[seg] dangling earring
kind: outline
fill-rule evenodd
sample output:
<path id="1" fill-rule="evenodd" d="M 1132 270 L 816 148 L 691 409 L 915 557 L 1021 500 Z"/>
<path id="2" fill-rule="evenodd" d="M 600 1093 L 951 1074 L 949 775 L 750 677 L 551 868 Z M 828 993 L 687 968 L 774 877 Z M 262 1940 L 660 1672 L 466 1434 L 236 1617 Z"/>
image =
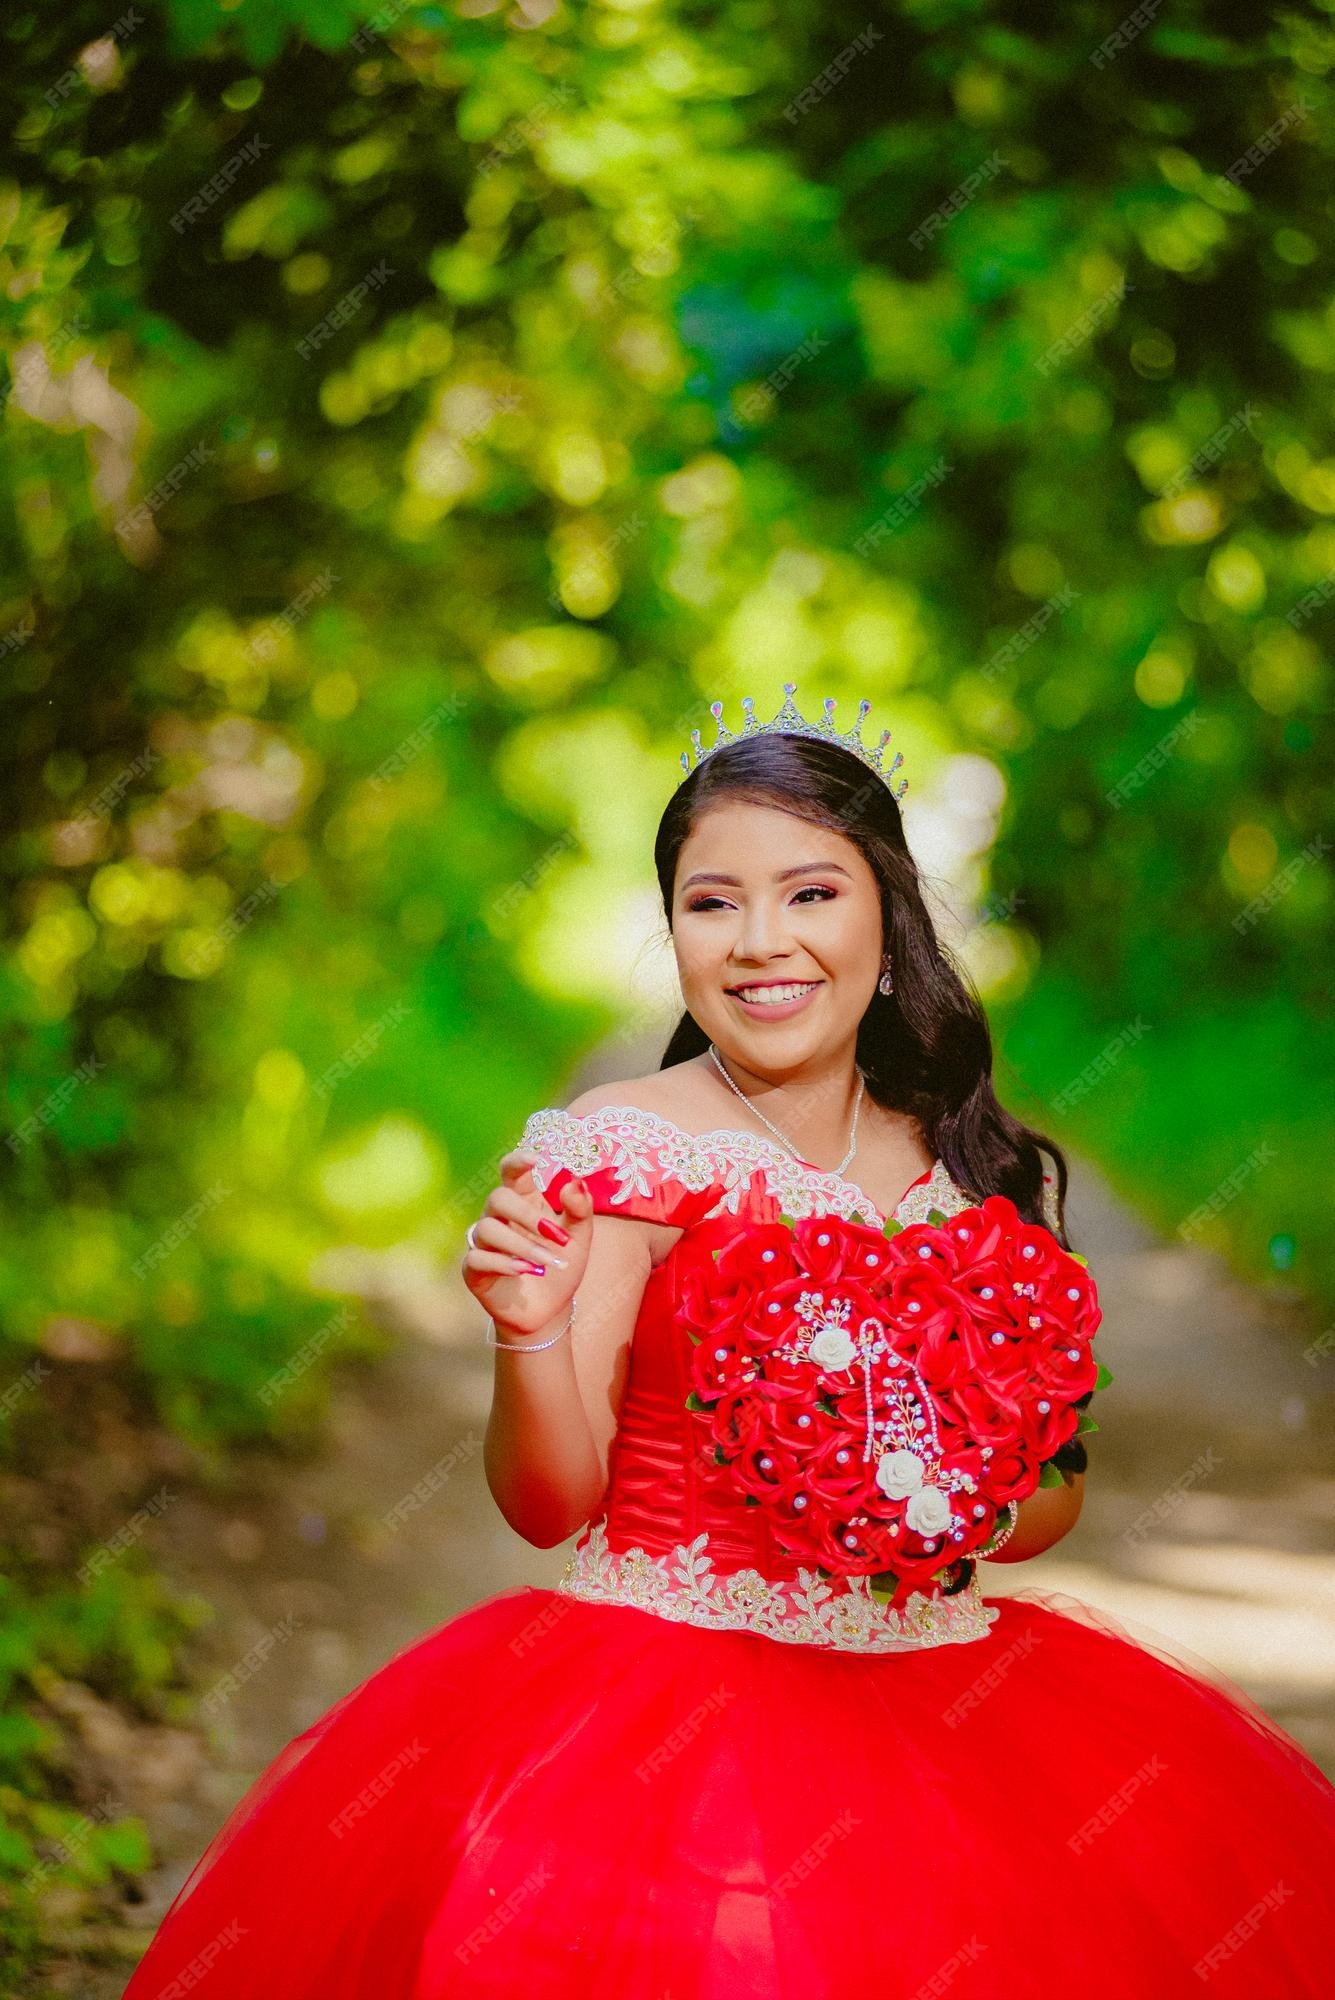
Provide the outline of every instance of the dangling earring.
<path id="1" fill-rule="evenodd" d="M 893 991 L 893 982 L 890 969 L 890 957 L 888 953 L 883 957 L 881 977 L 878 982 L 878 989 L 882 994 L 887 995 Z"/>

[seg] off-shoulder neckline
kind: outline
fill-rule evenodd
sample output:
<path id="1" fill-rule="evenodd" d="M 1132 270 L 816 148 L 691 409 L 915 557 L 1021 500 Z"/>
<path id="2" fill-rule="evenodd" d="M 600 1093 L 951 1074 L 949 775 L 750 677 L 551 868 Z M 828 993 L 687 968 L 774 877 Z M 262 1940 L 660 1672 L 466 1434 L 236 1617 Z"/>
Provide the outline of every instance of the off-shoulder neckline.
<path id="1" fill-rule="evenodd" d="M 690 1132 L 662 1113 L 640 1106 L 607 1104 L 579 1114 L 557 1106 L 549 1109 L 583 1127 L 595 1120 L 631 1116 L 636 1123 L 653 1125 L 694 1147 L 708 1149 L 711 1142 L 744 1141 L 745 1155 L 763 1167 L 768 1161 L 820 1183 L 833 1183 L 848 1190 L 868 1211 L 876 1226 L 883 1228 L 889 1220 L 895 1220 L 917 1190 L 938 1181 L 957 1198 L 972 1199 L 955 1182 L 939 1157 L 912 1182 L 886 1215 L 859 1184 L 845 1176 L 798 1159 L 765 1136 L 738 1128 L 720 1127 L 701 1132 Z"/>

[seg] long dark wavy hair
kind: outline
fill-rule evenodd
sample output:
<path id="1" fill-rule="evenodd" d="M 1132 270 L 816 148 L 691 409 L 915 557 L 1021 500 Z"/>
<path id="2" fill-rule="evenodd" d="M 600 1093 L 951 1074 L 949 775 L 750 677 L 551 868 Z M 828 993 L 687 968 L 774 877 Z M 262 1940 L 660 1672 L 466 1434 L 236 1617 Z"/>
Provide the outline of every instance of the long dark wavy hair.
<path id="1" fill-rule="evenodd" d="M 662 816 L 655 840 L 655 864 L 669 933 L 677 864 L 681 848 L 697 820 L 712 806 L 740 801 L 773 807 L 839 833 L 854 843 L 872 870 L 880 892 L 884 945 L 891 957 L 893 992 L 875 992 L 859 1026 L 855 1054 L 874 1100 L 917 1119 L 929 1149 L 959 1186 L 980 1200 L 991 1193 L 1006 1195 L 1029 1222 L 1043 1224 L 1041 1147 L 1051 1155 L 1057 1173 L 1058 1240 L 1070 1250 L 1064 1222 L 1068 1164 L 1054 1139 L 1021 1123 L 997 1100 L 992 1078 L 992 1038 L 982 1003 L 967 976 L 937 938 L 891 788 L 850 751 L 818 739 L 775 733 L 731 742 L 706 757 L 677 788 Z M 659 1068 L 667 1068 L 708 1050 L 709 1038 L 687 1010 L 670 1038 Z M 1084 1444 L 1074 1438 L 1055 1455 L 1061 1469 L 1084 1471 Z"/>
<path id="2" fill-rule="evenodd" d="M 880 888 L 884 943 L 892 962 L 893 992 L 875 992 L 859 1026 L 855 1053 L 869 1093 L 880 1105 L 915 1117 L 930 1148 L 959 1186 L 981 1199 L 991 1193 L 1005 1194 L 1028 1221 L 1042 1224 L 1042 1146 L 1057 1168 L 1059 1239 L 1069 1250 L 1063 1215 L 1068 1174 L 1064 1154 L 1051 1138 L 1024 1125 L 1001 1106 L 992 1084 L 992 1038 L 983 1007 L 967 976 L 938 939 L 922 894 L 918 869 L 907 847 L 899 808 L 889 786 L 848 750 L 811 738 L 775 733 L 728 744 L 710 755 L 681 783 L 664 811 L 655 840 L 655 864 L 669 928 L 678 855 L 694 824 L 710 806 L 741 801 L 774 807 L 842 834 L 860 850 Z M 673 1066 L 708 1049 L 709 1038 L 686 1011 L 671 1038 L 659 1067 Z"/>

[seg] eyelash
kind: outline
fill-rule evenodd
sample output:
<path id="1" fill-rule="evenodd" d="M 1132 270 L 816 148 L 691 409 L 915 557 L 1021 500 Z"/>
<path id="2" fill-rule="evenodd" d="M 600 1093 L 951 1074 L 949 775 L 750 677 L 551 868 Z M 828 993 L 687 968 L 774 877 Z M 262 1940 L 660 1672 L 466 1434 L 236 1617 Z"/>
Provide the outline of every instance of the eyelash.
<path id="1" fill-rule="evenodd" d="M 813 891 L 824 899 L 833 898 L 839 893 L 835 890 L 821 885 L 809 885 L 796 893 L 798 897 Z M 688 910 L 692 911 L 703 910 L 712 904 L 721 906 L 723 899 L 714 896 L 700 898 L 688 904 Z"/>

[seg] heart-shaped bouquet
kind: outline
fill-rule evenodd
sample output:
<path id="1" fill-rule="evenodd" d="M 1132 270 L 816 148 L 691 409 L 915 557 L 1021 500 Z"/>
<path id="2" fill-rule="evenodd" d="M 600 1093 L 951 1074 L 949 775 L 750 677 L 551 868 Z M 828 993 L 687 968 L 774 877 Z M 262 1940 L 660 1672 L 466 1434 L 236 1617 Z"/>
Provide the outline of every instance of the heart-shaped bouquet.
<path id="1" fill-rule="evenodd" d="M 1074 1434 L 1097 1429 L 1082 1407 L 1112 1377 L 1093 1357 L 1092 1338 L 1102 1315 L 1084 1260 L 1062 1249 L 1048 1228 L 1023 1221 L 1010 1198 L 994 1194 L 975 1207 L 903 1228 L 892 1220 L 884 1230 L 831 1215 L 743 1224 L 683 1270 L 674 1315 L 695 1343 L 688 1404 L 711 1430 L 716 1463 L 729 1466 L 749 1502 L 766 1508 L 779 1545 L 828 1576 L 866 1573 L 893 1604 L 990 1543 L 1000 1517 L 1042 1483 L 1059 1483 L 1061 1474 L 1047 1463 Z"/>

